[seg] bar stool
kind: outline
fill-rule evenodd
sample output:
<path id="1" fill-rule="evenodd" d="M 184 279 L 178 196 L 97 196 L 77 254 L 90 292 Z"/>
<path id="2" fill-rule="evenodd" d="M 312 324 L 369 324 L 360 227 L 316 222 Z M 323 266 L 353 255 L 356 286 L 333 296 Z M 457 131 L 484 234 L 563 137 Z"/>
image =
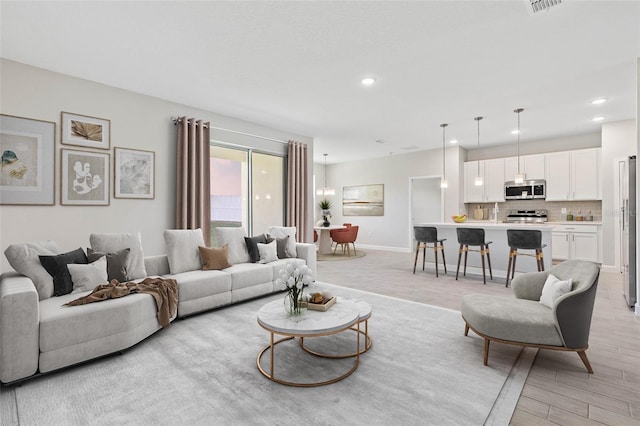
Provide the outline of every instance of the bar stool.
<path id="1" fill-rule="evenodd" d="M 442 260 L 444 268 L 445 274 L 447 273 L 443 241 L 447 239 L 438 239 L 437 234 L 437 227 L 414 226 L 414 235 L 416 242 L 416 249 L 413 272 L 415 274 L 418 256 L 421 247 L 423 250 L 423 271 L 425 267 L 426 247 L 432 248 L 434 252 L 436 277 L 438 277 L 438 251 L 441 251 L 442 255 Z M 433 246 L 429 247 L 428 244 L 433 244 Z"/>
<path id="2" fill-rule="evenodd" d="M 542 249 L 547 245 L 542 243 L 542 235 L 541 231 L 537 230 L 507 229 L 507 234 L 508 244 L 510 248 L 509 255 L 506 281 L 505 286 L 509 287 L 509 280 L 514 278 L 516 263 L 516 259 L 518 255 L 518 250 L 535 250 L 535 254 L 522 254 L 528 256 L 532 256 L 536 258 L 537 268 L 538 271 L 544 271 L 543 254 Z"/>
<path id="3" fill-rule="evenodd" d="M 481 256 L 483 276 L 483 281 L 486 285 L 486 280 L 485 263 L 484 259 L 486 254 L 491 280 L 492 278 L 492 270 L 491 266 L 489 245 L 491 241 L 485 241 L 485 231 L 481 228 L 464 228 L 460 227 L 456 228 L 458 243 L 460 244 L 459 251 L 456 274 L 456 280 L 458 279 L 459 269 L 463 251 L 465 255 L 464 262 L 464 270 L 463 275 L 466 276 L 466 272 L 468 251 L 479 251 Z M 469 249 L 469 246 L 479 246 L 479 250 L 475 250 Z"/>

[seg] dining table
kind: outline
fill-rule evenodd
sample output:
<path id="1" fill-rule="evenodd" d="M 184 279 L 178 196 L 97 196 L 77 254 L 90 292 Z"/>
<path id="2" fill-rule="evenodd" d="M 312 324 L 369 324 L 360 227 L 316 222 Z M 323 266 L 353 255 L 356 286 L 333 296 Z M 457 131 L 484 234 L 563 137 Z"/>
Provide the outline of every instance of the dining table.
<path id="1" fill-rule="evenodd" d="M 330 234 L 330 230 L 341 229 L 345 229 L 346 227 L 342 225 L 330 225 L 328 226 L 315 226 L 313 229 L 319 233 L 318 242 L 319 242 L 318 251 L 321 254 L 330 254 L 331 250 L 332 240 Z"/>

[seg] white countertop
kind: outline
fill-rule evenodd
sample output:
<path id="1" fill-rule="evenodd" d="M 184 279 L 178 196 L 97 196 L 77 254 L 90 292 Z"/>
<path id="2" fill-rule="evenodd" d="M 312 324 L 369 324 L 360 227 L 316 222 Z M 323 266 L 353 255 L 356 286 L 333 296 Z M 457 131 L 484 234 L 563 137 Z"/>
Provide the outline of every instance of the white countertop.
<path id="1" fill-rule="evenodd" d="M 529 229 L 552 230 L 554 227 L 564 225 L 574 225 L 578 226 L 583 225 L 592 225 L 601 226 L 603 222 L 597 221 L 563 221 L 539 223 L 510 223 L 500 222 L 496 223 L 490 220 L 467 220 L 462 223 L 457 223 L 452 221 L 446 222 L 437 222 L 416 224 L 416 226 L 454 227 L 481 227 L 487 229 L 516 229 L 520 228 L 525 229 Z"/>

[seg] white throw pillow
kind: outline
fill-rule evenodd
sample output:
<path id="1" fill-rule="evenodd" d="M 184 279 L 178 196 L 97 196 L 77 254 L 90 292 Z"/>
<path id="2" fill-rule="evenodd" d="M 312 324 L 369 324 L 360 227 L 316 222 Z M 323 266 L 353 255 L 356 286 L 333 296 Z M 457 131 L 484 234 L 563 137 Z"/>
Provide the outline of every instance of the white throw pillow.
<path id="1" fill-rule="evenodd" d="M 550 274 L 545 282 L 540 299 L 540 303 L 552 309 L 557 299 L 561 296 L 571 291 L 572 287 L 572 279 L 570 278 L 567 280 L 561 280 L 551 274 Z"/>
<path id="2" fill-rule="evenodd" d="M 244 238 L 246 235 L 244 228 L 240 227 L 216 227 L 214 230 L 214 235 L 216 243 L 218 247 L 223 247 L 225 244 L 228 245 L 228 262 L 233 265 L 241 263 L 250 263 L 250 257 Z"/>
<path id="3" fill-rule="evenodd" d="M 10 245 L 4 252 L 7 259 L 12 268 L 17 272 L 30 278 L 34 284 L 40 301 L 52 297 L 54 291 L 53 278 L 42 265 L 39 258 L 40 255 L 47 256 L 57 255 L 64 252 L 54 241 L 42 241 L 40 242 L 34 242 Z"/>
<path id="4" fill-rule="evenodd" d="M 144 262 L 144 257 L 140 232 L 134 234 L 128 233 L 116 233 L 90 234 L 90 242 L 91 248 L 95 251 L 107 253 L 116 252 L 123 249 L 130 248 L 130 252 L 127 261 L 127 275 L 130 280 L 141 278 L 145 278 L 147 275 Z"/>
<path id="5" fill-rule="evenodd" d="M 176 274 L 189 271 L 200 270 L 202 266 L 200 255 L 198 247 L 205 245 L 203 237 L 202 230 L 200 228 L 193 230 L 164 230 L 164 238 L 167 248 L 167 255 L 171 274 Z"/>
<path id="6" fill-rule="evenodd" d="M 107 260 L 106 256 L 103 256 L 93 262 L 88 264 L 69 264 L 67 265 L 73 284 L 73 288 L 72 293 L 77 293 L 92 290 L 98 285 L 108 283 L 107 266 Z"/>
<path id="7" fill-rule="evenodd" d="M 296 234 L 297 230 L 296 227 L 269 226 L 267 228 L 267 232 L 271 237 L 276 238 L 283 238 L 289 236 L 287 248 L 287 254 L 291 257 L 297 257 L 296 242 Z"/>
<path id="8" fill-rule="evenodd" d="M 259 263 L 267 263 L 272 262 L 278 260 L 277 253 L 277 243 L 275 239 L 270 243 L 266 244 L 260 243 L 256 243 L 259 251 L 260 259 Z"/>

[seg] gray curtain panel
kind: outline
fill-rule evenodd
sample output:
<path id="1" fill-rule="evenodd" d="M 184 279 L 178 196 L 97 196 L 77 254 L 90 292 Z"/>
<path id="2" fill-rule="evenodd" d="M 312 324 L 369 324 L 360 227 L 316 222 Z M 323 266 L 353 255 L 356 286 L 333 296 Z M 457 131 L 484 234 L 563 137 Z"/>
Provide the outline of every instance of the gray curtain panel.
<path id="1" fill-rule="evenodd" d="M 209 123 L 193 118 L 179 117 L 177 122 L 178 130 L 177 165 L 176 219 L 176 229 L 202 229 L 205 245 L 210 246 L 210 137 Z"/>
<path id="2" fill-rule="evenodd" d="M 297 234 L 299 242 L 307 242 L 308 227 L 307 214 L 307 200 L 308 195 L 307 186 L 308 169 L 307 164 L 307 146 L 303 143 L 292 141 L 288 141 L 288 148 L 287 181 L 286 226 L 295 226 L 297 229 Z"/>

